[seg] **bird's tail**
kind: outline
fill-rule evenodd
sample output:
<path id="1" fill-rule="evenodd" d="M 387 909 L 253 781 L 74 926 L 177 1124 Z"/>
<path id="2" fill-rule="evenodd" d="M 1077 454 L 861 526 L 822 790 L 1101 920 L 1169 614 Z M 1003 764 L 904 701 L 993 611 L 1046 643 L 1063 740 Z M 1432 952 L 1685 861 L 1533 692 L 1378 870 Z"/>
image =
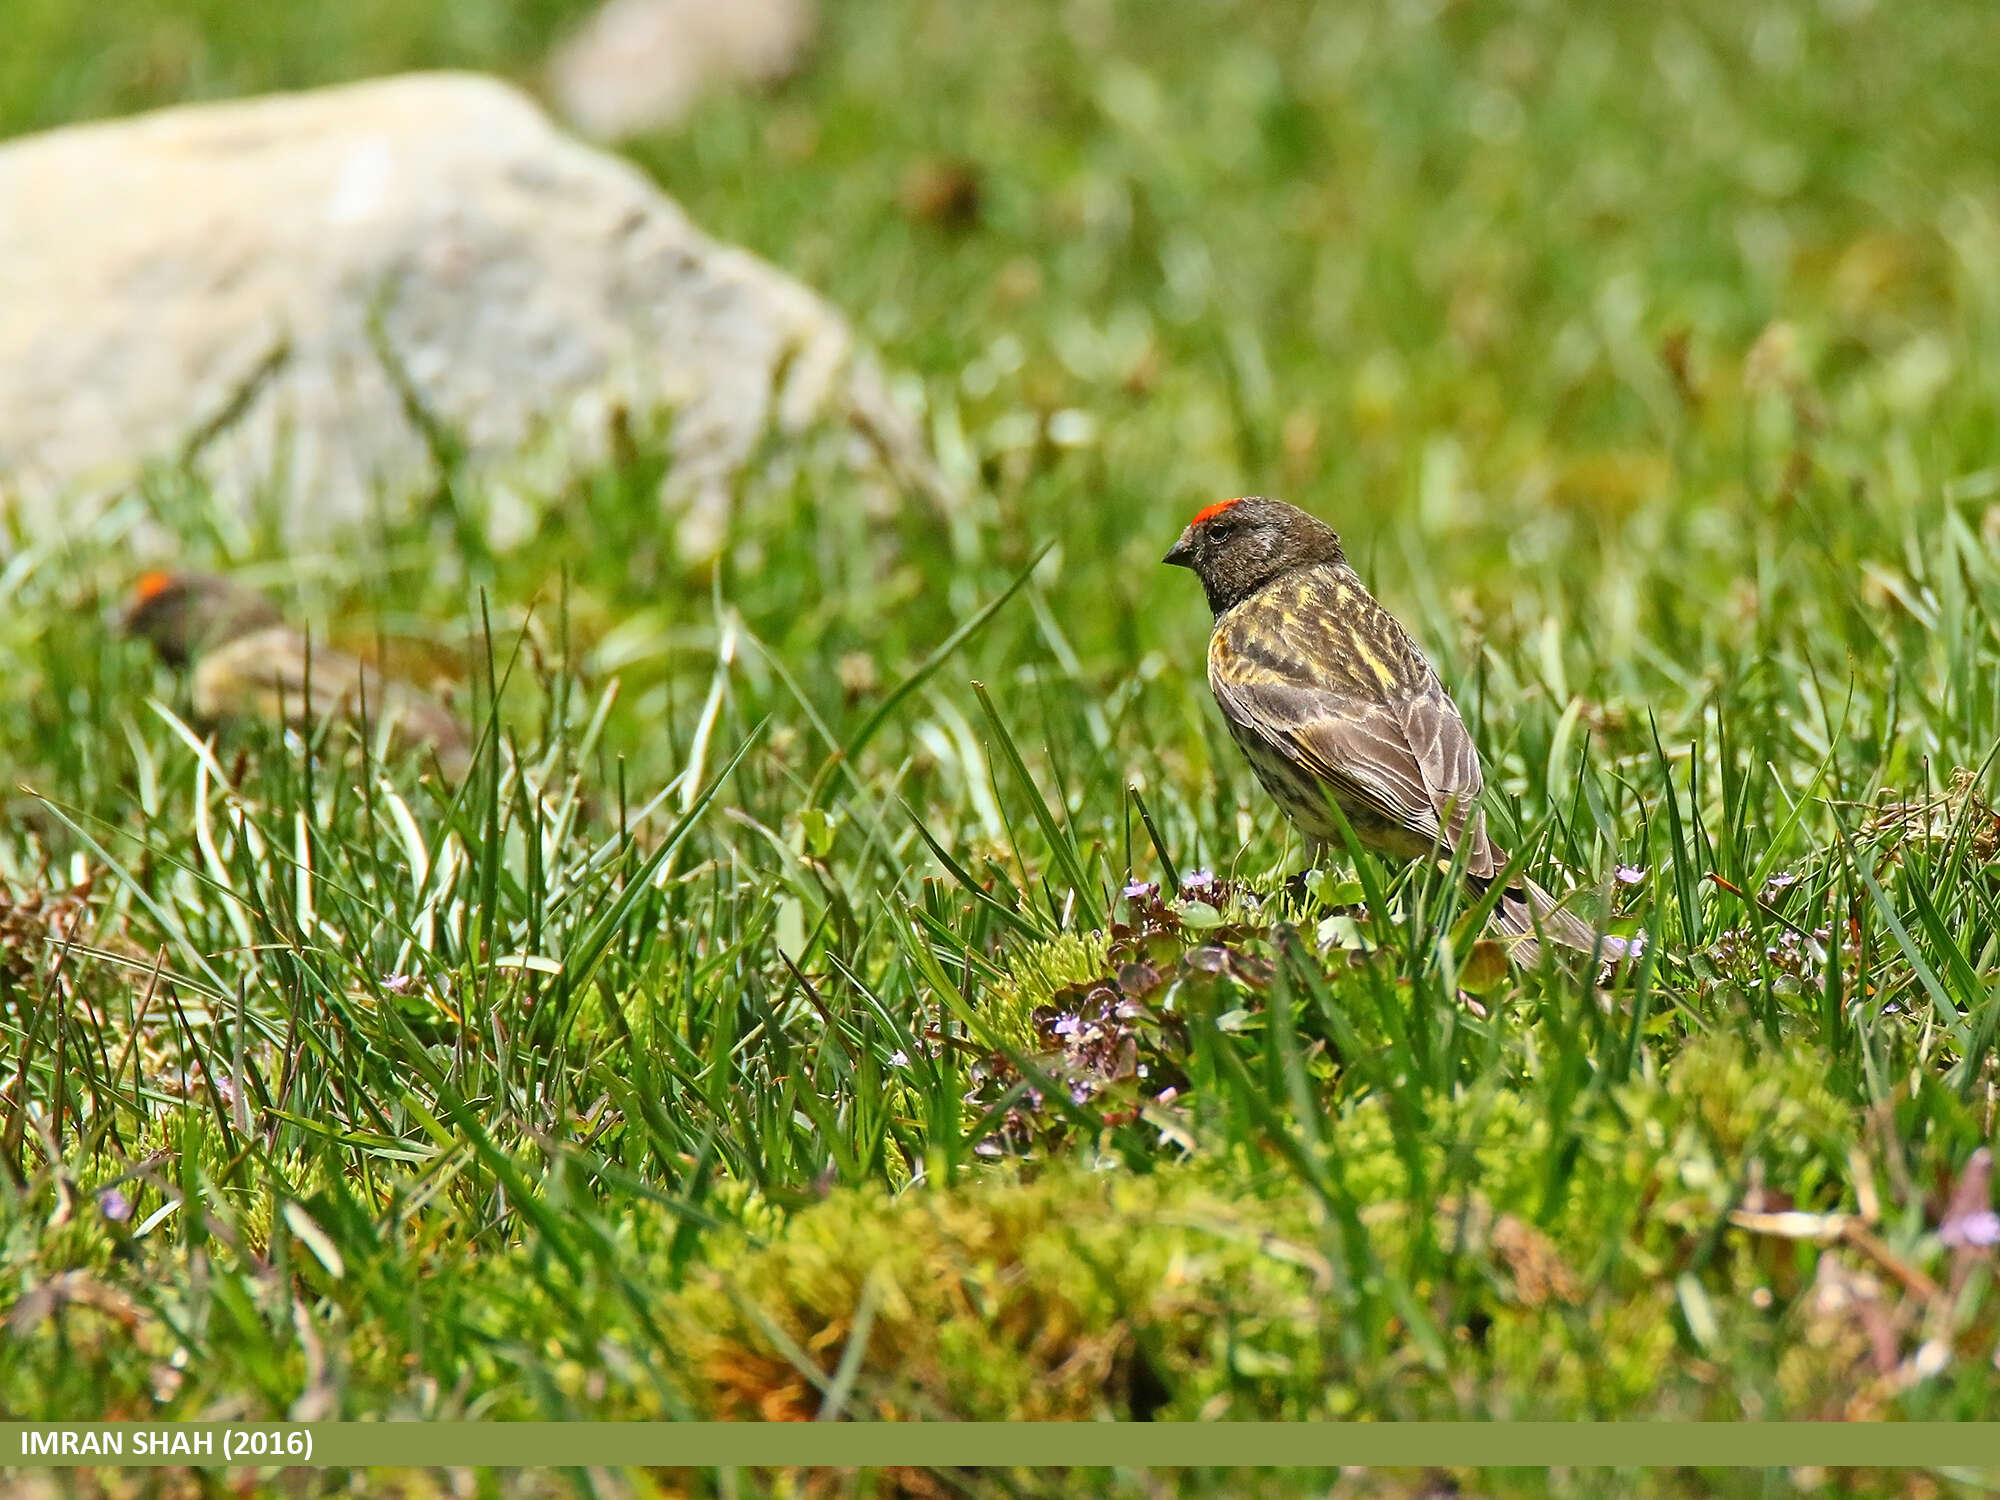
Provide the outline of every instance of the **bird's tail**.
<path id="1" fill-rule="evenodd" d="M 1525 968 L 1539 965 L 1540 947 L 1536 933 L 1564 947 L 1610 961 L 1626 957 L 1632 946 L 1626 939 L 1600 933 L 1564 907 L 1551 894 L 1531 880 L 1521 877 L 1504 892 L 1494 911 L 1493 923 L 1501 932 L 1513 938 L 1512 955 Z M 1490 883 L 1471 876 L 1470 883 L 1476 892 L 1483 892 Z"/>

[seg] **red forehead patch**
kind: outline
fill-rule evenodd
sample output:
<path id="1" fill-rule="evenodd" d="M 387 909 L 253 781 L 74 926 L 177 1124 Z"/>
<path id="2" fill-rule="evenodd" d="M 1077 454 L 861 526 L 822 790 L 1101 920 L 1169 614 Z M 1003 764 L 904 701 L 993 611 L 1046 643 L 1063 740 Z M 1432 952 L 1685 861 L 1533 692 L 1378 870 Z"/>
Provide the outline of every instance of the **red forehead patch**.
<path id="1" fill-rule="evenodd" d="M 149 601 L 166 591 L 174 583 L 174 575 L 164 570 L 155 570 L 144 573 L 133 585 L 133 593 L 136 600 L 141 603 Z"/>
<path id="2" fill-rule="evenodd" d="M 1241 502 L 1244 497 L 1235 497 L 1216 502 L 1204 508 L 1193 517 L 1191 526 L 1198 527 Z"/>

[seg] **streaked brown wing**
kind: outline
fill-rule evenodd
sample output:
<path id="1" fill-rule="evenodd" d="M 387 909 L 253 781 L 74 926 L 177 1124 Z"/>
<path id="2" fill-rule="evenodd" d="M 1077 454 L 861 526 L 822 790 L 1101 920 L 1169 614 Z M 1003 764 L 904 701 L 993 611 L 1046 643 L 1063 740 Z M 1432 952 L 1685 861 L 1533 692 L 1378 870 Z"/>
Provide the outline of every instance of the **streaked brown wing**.
<path id="1" fill-rule="evenodd" d="M 407 684 L 390 683 L 382 717 L 391 721 L 399 744 L 411 746 L 428 746 L 435 750 L 446 773 L 455 779 L 462 775 L 470 760 L 470 743 L 466 729 L 449 709 L 435 697 Z"/>
<path id="2" fill-rule="evenodd" d="M 388 680 L 353 656 L 314 644 L 308 665 L 306 638 L 288 627 L 278 627 L 239 638 L 202 656 L 192 681 L 196 713 L 207 721 L 252 715 L 306 726 L 331 716 L 360 721 L 364 707 L 370 728 L 387 723 L 398 744 L 436 746 L 447 769 L 464 761 L 467 748 L 465 731 L 448 709 L 426 693 L 403 683 Z"/>
<path id="3" fill-rule="evenodd" d="M 1443 817 L 1449 816 L 1454 841 L 1474 809 L 1483 782 L 1476 749 L 1435 672 L 1399 625 L 1345 568 L 1320 568 L 1279 584 L 1220 619 L 1210 649 L 1210 683 L 1225 710 L 1338 795 L 1424 846 L 1438 841 Z M 1489 873 L 1492 854 L 1480 820 L 1468 864 L 1474 874 Z"/>
<path id="4" fill-rule="evenodd" d="M 1472 843 L 1466 862 L 1467 873 L 1476 877 L 1490 875 L 1503 863 L 1488 838 L 1478 802 L 1483 786 L 1483 774 L 1476 746 L 1444 687 L 1432 671 L 1429 691 L 1404 701 L 1401 717 L 1406 741 L 1425 780 L 1435 819 L 1447 819 L 1454 848 L 1470 826 Z"/>
<path id="5" fill-rule="evenodd" d="M 207 719 L 256 716 L 298 724 L 349 711 L 365 690 L 372 707 L 378 696 L 378 679 L 355 658 L 313 643 L 308 659 L 308 642 L 299 632 L 280 626 L 244 635 L 200 656 L 192 682 L 196 713 Z"/>

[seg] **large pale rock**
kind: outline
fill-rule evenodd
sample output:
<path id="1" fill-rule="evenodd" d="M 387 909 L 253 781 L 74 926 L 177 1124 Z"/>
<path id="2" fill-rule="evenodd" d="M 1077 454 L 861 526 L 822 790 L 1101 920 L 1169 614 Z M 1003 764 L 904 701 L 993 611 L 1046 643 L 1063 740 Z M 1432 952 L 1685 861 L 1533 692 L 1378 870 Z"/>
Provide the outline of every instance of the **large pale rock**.
<path id="1" fill-rule="evenodd" d="M 0 146 L 0 495 L 11 489 L 30 516 L 61 516 L 76 498 L 125 484 L 145 460 L 185 456 L 233 501 L 273 493 L 297 531 L 358 519 L 435 481 L 434 449 L 418 430 L 427 411 L 463 440 L 469 467 L 534 475 L 602 453 L 617 414 L 673 410 L 675 457 L 664 499 L 682 512 L 685 539 L 699 548 L 718 533 L 733 475 L 767 436 L 845 420 L 854 461 L 936 494 L 925 452 L 846 323 L 815 294 L 747 253 L 712 241 L 633 166 L 565 137 L 516 89 L 479 76 L 430 73 L 66 129 Z"/>
<path id="2" fill-rule="evenodd" d="M 760 82 L 783 77 L 794 70 L 816 24 L 814 0 L 606 0 L 550 59 L 549 82 L 562 115 L 596 137 L 617 138 L 669 126 L 681 119 L 707 87 L 741 81 Z"/>

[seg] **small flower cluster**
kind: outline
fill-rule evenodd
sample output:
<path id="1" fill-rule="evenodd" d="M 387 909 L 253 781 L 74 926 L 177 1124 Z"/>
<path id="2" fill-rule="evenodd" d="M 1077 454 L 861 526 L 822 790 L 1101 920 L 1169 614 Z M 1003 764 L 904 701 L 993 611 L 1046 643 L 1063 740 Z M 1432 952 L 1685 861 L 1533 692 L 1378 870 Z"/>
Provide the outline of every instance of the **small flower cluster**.
<path id="1" fill-rule="evenodd" d="M 13 985 L 24 985 L 49 966 L 64 943 L 80 934 L 87 918 L 91 883 L 88 879 L 67 891 L 30 890 L 16 897 L 0 886 L 0 971 Z"/>
<path id="2" fill-rule="evenodd" d="M 1089 1108 L 1108 1125 L 1131 1123 L 1148 1103 L 1168 1103 L 1188 1087 L 1182 1063 L 1190 1046 L 1185 1016 L 1172 1006 L 1171 991 L 1177 980 L 1209 982 L 1224 976 L 1254 990 L 1269 983 L 1271 963 L 1243 951 L 1242 943 L 1257 934 L 1255 927 L 1222 919 L 1226 907 L 1258 904 L 1249 893 L 1200 869 L 1182 879 L 1179 901 L 1164 897 L 1157 882 L 1133 881 L 1122 890 L 1128 918 L 1112 925 L 1106 975 L 1059 989 L 1030 1013 L 1041 1070 L 1066 1090 L 1071 1103 Z M 976 1150 L 986 1156 L 1021 1154 L 1040 1142 L 1055 1144 L 1068 1132 L 1067 1116 L 1052 1109 L 1040 1090 L 1030 1086 Z M 996 1055 L 974 1063 L 965 1103 L 983 1112 L 1022 1081 L 1009 1059 Z"/>
<path id="3" fill-rule="evenodd" d="M 1762 945 L 1760 965 L 1757 934 L 1743 926 L 1720 933 L 1708 946 L 1707 957 L 1720 972 L 1739 979 L 1755 979 L 1765 963 L 1778 975 L 1787 975 L 1803 983 L 1817 980 L 1823 968 L 1832 936 L 1830 926 L 1822 926 L 1805 935 L 1793 928 L 1765 929 L 1769 940 Z"/>
<path id="4" fill-rule="evenodd" d="M 1954 769 L 1941 796 L 1896 802 L 1885 793 L 1869 819 L 1862 825 L 1862 838 L 1891 850 L 1910 840 L 1939 844 L 1962 834 L 1967 840 L 1968 851 L 1976 863 L 1987 864 L 2000 857 L 2000 814 L 1978 793 L 1978 775 L 1966 767 Z"/>

